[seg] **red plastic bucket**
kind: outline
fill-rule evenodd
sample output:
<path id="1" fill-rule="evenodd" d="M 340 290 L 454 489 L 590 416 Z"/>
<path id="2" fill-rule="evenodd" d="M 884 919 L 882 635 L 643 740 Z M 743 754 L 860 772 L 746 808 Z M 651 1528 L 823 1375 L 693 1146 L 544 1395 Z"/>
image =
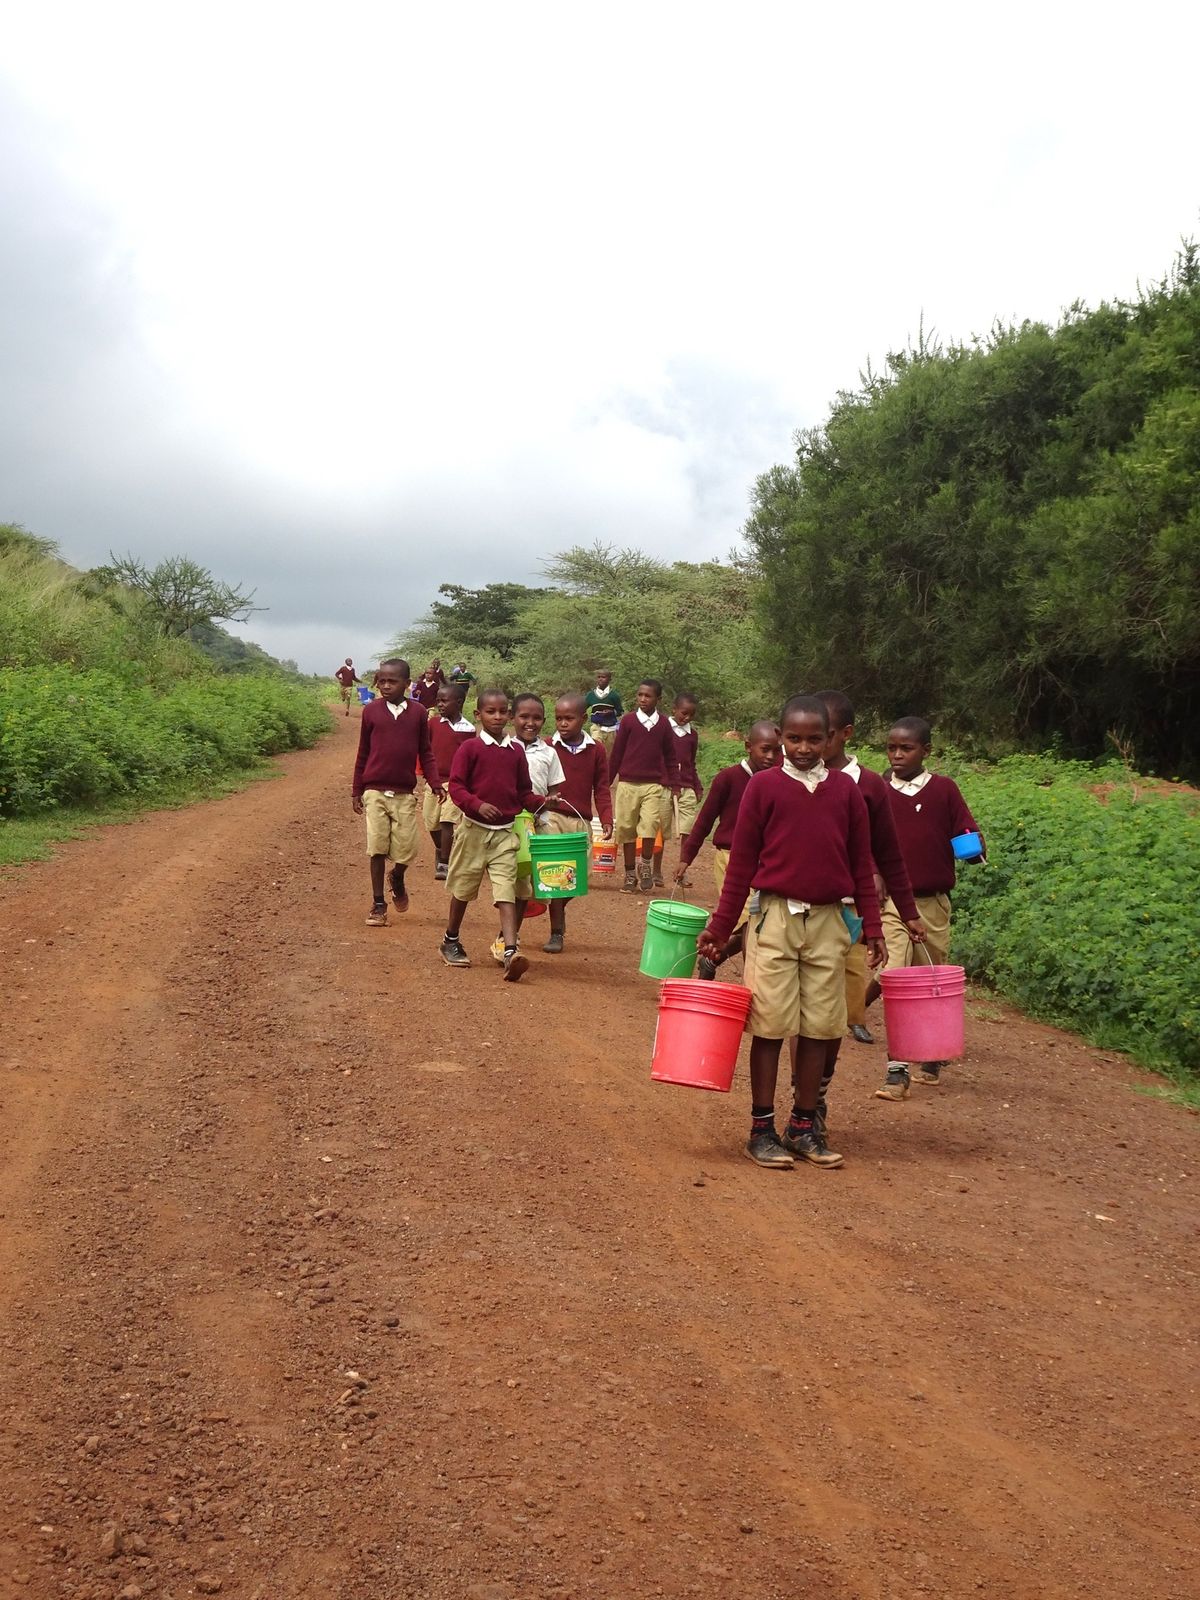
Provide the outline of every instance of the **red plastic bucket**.
<path id="1" fill-rule="evenodd" d="M 743 1030 L 751 1003 L 751 990 L 740 985 L 697 980 L 669 979 L 662 982 L 654 1044 L 651 1079 L 725 1093 L 731 1089 Z"/>
<path id="2" fill-rule="evenodd" d="M 951 965 L 928 965 L 919 967 L 885 968 L 880 975 L 889 1057 L 899 1061 L 943 1061 L 961 1056 L 964 1048 L 964 1009 L 965 973 L 962 967 Z"/>

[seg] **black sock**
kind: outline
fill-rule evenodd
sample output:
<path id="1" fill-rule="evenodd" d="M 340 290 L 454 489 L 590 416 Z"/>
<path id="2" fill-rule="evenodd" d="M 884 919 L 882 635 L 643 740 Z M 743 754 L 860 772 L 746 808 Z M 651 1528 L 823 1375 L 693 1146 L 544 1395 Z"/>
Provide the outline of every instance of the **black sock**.
<path id="1" fill-rule="evenodd" d="M 816 1114 L 815 1109 L 803 1109 L 798 1106 L 794 1106 L 789 1118 L 788 1133 L 794 1135 L 798 1133 L 812 1130 Z"/>
<path id="2" fill-rule="evenodd" d="M 444 942 L 455 943 L 459 942 L 459 935 L 451 932 L 447 930 L 444 938 Z"/>
<path id="3" fill-rule="evenodd" d="M 774 1105 L 766 1106 L 752 1106 L 752 1135 L 767 1131 L 774 1131 Z"/>

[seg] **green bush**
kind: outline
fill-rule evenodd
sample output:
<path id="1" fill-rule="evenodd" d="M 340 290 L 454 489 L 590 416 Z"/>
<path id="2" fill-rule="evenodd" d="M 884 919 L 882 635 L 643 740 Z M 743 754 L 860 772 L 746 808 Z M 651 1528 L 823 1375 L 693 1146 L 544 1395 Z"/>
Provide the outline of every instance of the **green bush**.
<path id="1" fill-rule="evenodd" d="M 161 693 L 107 669 L 76 671 L 44 667 L 0 670 L 0 815 L 31 815 L 57 806 L 94 804 L 124 797 L 152 798 L 154 794 L 252 767 L 262 756 L 311 745 L 328 726 L 328 713 L 316 692 L 273 676 L 199 677 L 183 680 Z"/>

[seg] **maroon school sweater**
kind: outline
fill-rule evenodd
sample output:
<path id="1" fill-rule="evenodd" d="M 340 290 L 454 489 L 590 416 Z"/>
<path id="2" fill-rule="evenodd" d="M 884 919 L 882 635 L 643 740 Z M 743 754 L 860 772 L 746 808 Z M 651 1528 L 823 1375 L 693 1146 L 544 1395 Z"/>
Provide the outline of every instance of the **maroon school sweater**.
<path id="1" fill-rule="evenodd" d="M 715 943 L 725 943 L 741 915 L 752 886 L 761 892 L 818 905 L 834 904 L 852 896 L 868 937 L 881 937 L 880 911 L 874 882 L 867 807 L 853 780 L 834 770 L 810 793 L 806 786 L 779 767 L 755 774 L 746 786 L 736 822 L 727 871 L 718 907 L 710 922 Z"/>
<path id="2" fill-rule="evenodd" d="M 426 710 L 417 702 L 406 700 L 404 713 L 394 718 L 381 696 L 363 707 L 359 742 L 352 783 L 352 796 L 359 797 L 368 788 L 408 794 L 415 789 L 417 760 L 426 781 L 435 789 L 442 783 L 431 744 Z"/>
<path id="3" fill-rule="evenodd" d="M 454 757 L 449 780 L 450 797 L 466 816 L 487 826 L 511 823 L 522 810 L 536 811 L 544 798 L 532 792 L 526 756 L 519 741 L 512 740 L 507 744 L 488 743 L 478 736 L 472 736 L 461 744 Z M 480 815 L 481 802 L 487 802 L 499 808 L 500 816 L 489 821 Z"/>
<path id="4" fill-rule="evenodd" d="M 696 766 L 698 747 L 698 734 L 694 728 L 687 735 L 681 735 L 672 731 L 672 737 L 679 768 L 677 777 L 672 781 L 672 787 L 675 793 L 689 787 L 699 799 L 703 793 L 703 787 L 698 777 Z"/>
<path id="5" fill-rule="evenodd" d="M 455 732 L 448 721 L 436 715 L 429 719 L 431 744 L 439 772 L 448 775 L 452 767 L 454 757 L 460 745 L 476 733 L 473 726 L 466 730 Z"/>
<path id="6" fill-rule="evenodd" d="M 649 730 L 642 724 L 635 712 L 626 713 L 620 721 L 609 760 L 610 779 L 613 784 L 620 780 L 637 784 L 657 783 L 669 787 L 675 786 L 679 763 L 675 748 L 677 740 L 664 713 L 660 710 L 657 723 Z"/>
<path id="7" fill-rule="evenodd" d="M 412 686 L 412 697 L 421 703 L 430 711 L 436 704 L 438 690 L 445 680 L 440 671 L 432 681 L 428 681 L 423 677 L 417 680 Z"/>
<path id="8" fill-rule="evenodd" d="M 602 744 L 595 740 L 573 751 L 555 734 L 553 742 L 563 768 L 565 781 L 559 791 L 559 797 L 580 813 L 587 826 L 593 813 L 593 805 L 606 834 L 612 832 L 613 818 L 607 755 Z"/>
<path id="9" fill-rule="evenodd" d="M 954 780 L 935 774 L 916 796 L 906 796 L 884 779 L 903 856 L 915 896 L 928 896 L 950 892 L 955 886 L 955 860 L 950 842 L 953 837 L 978 829 Z"/>
<path id="10" fill-rule="evenodd" d="M 695 859 L 715 822 L 716 828 L 712 841 L 714 848 L 727 850 L 731 847 L 736 819 L 741 801 L 752 774 L 740 762 L 718 772 L 714 778 L 697 818 L 680 851 L 681 865 L 688 865 Z"/>
<path id="11" fill-rule="evenodd" d="M 877 870 L 884 881 L 888 895 L 903 921 L 911 921 L 917 916 L 911 885 L 900 844 L 888 795 L 889 783 L 874 770 L 860 765 L 859 791 L 867 807 L 870 827 L 871 850 Z"/>

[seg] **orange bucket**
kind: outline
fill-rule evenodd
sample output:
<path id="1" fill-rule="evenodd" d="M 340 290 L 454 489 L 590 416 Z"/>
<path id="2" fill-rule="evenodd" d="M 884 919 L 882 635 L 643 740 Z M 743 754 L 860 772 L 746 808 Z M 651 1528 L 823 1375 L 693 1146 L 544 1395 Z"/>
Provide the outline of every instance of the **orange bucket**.
<path id="1" fill-rule="evenodd" d="M 668 979 L 662 983 L 653 1052 L 651 1078 L 657 1081 L 728 1093 L 732 1085 L 741 1039 L 751 1003 L 751 991 L 744 986 L 700 980 Z"/>
<path id="2" fill-rule="evenodd" d="M 597 874 L 613 874 L 616 869 L 616 845 L 614 841 L 601 838 L 594 838 L 591 847 L 591 870 Z"/>

